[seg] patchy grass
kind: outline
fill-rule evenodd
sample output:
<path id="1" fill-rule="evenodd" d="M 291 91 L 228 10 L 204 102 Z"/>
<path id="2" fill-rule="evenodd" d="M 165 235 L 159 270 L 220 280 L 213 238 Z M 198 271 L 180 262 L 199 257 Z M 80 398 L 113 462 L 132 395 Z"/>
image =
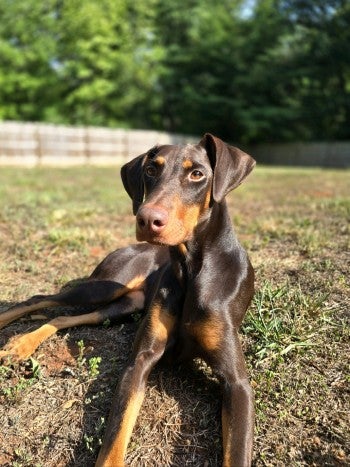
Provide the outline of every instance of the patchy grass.
<path id="1" fill-rule="evenodd" d="M 249 252 L 256 271 L 257 291 L 241 331 L 249 372 L 256 398 L 256 433 L 254 466 L 332 466 L 349 464 L 349 428 L 350 424 L 349 371 L 349 172 L 309 169 L 258 168 L 244 185 L 229 196 L 229 204 L 238 235 Z M 71 279 L 86 276 L 109 251 L 134 241 L 134 222 L 128 198 L 122 188 L 118 169 L 83 167 L 66 169 L 41 168 L 31 169 L 0 168 L 0 281 L 1 285 L 0 310 L 35 293 L 52 292 Z M 77 328 L 56 336 L 42 345 L 31 360 L 17 367 L 0 366 L 0 466 L 65 466 L 86 467 L 93 464 L 102 436 L 114 388 L 129 353 L 137 322 L 123 325 Z M 190 369 L 159 367 L 151 374 L 146 396 L 128 451 L 128 464 L 134 466 L 174 465 L 215 466 L 221 463 L 220 390 L 216 379 L 204 363 L 197 360 Z M 34 321 L 27 319 L 14 323 L 1 331 L 0 344 L 4 344 L 11 335 L 32 329 L 41 323 L 41 312 Z"/>

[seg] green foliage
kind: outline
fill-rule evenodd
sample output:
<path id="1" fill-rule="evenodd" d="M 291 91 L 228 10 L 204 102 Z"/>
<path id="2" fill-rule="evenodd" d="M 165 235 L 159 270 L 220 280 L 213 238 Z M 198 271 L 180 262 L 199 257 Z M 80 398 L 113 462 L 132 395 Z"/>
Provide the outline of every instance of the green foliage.
<path id="1" fill-rule="evenodd" d="M 55 1 L 49 0 L 44 2 L 33 0 L 29 0 L 25 2 L 6 0 L 0 0 L 0 7 L 0 118 L 6 119 L 33 120 L 46 120 L 46 110 L 55 105 L 58 99 L 58 81 L 50 62 L 55 59 L 57 43 L 55 35 L 55 24 L 53 14 Z"/>
<path id="2" fill-rule="evenodd" d="M 92 380 L 96 378 L 99 374 L 99 366 L 102 360 L 100 356 L 92 357 L 87 360 L 84 355 L 85 351 L 85 346 L 83 340 L 77 342 L 79 353 L 77 359 L 77 365 L 83 378 L 87 377 L 87 378 Z"/>
<path id="3" fill-rule="evenodd" d="M 273 288 L 271 283 L 267 282 L 255 295 L 252 308 L 248 312 L 243 331 L 253 339 L 252 351 L 257 365 L 267 360 L 271 366 L 281 361 L 291 353 L 309 348 L 316 344 L 314 341 L 315 331 L 310 329 L 306 322 L 308 317 L 317 317 L 321 323 L 326 320 L 327 310 L 323 310 L 327 295 L 320 293 L 313 296 L 306 296 L 299 287 L 294 288 L 287 284 L 281 287 Z"/>
<path id="4" fill-rule="evenodd" d="M 251 2 L 240 0 L 185 0 L 85 0 L 81 1 L 0 0 L 0 119 L 31 120 L 79 124 L 153 128 L 196 134 L 211 131 L 225 138 L 242 142 L 326 139 L 345 139 L 350 137 L 350 26 L 350 4 L 345 0 L 258 0 Z"/>

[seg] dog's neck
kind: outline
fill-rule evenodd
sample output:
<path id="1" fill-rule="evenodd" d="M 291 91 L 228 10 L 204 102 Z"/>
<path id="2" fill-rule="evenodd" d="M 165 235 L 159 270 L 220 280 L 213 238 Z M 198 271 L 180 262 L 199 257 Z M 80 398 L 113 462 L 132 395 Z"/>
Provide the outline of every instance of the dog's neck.
<path id="1" fill-rule="evenodd" d="M 188 279 L 198 274 L 207 258 L 205 257 L 212 255 L 217 251 L 231 252 L 239 245 L 234 233 L 226 202 L 214 203 L 210 209 L 204 214 L 194 231 L 193 237 L 189 240 L 179 245 L 173 247 L 169 247 L 172 264 L 177 277 L 182 283 L 184 278 Z"/>

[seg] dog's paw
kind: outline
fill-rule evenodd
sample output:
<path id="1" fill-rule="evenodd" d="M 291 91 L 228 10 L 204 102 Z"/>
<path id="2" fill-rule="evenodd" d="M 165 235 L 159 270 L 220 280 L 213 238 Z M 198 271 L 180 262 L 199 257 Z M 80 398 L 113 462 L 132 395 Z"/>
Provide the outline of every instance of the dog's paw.
<path id="1" fill-rule="evenodd" d="M 24 335 L 13 337 L 0 353 L 0 360 L 3 361 L 20 362 L 28 359 L 34 352 L 38 346 L 28 333 Z"/>

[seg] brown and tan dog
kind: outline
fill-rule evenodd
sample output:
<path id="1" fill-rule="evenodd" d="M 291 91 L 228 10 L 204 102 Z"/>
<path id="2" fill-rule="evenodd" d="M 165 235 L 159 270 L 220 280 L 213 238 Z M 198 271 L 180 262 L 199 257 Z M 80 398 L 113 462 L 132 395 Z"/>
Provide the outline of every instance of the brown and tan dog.
<path id="1" fill-rule="evenodd" d="M 0 316 L 0 328 L 25 314 L 41 309 L 61 305 L 96 305 L 96 311 L 78 316 L 61 316 L 53 319 L 33 332 L 14 338 L 0 354 L 2 358 L 9 356 L 19 360 L 27 359 L 44 340 L 61 329 L 86 324 L 99 324 L 108 319 L 119 320 L 137 310 L 145 310 L 145 315 L 137 333 L 131 357 L 119 382 L 96 466 L 124 466 L 124 459 L 132 430 L 144 396 L 147 379 L 152 368 L 165 353 L 179 361 L 201 356 L 213 369 L 222 383 L 222 419 L 224 466 L 249 466 L 251 462 L 253 437 L 254 414 L 252 390 L 248 381 L 238 330 L 254 292 L 254 272 L 246 253 L 234 235 L 225 200 L 227 193 L 238 186 L 254 167 L 255 163 L 250 156 L 207 133 L 197 145 L 170 145 L 155 147 L 122 167 L 121 174 L 124 185 L 133 202 L 133 210 L 136 217 L 136 235 L 138 240 L 147 242 L 114 251 L 99 264 L 87 281 L 68 291 L 48 296 L 36 296 L 11 308 Z"/>

